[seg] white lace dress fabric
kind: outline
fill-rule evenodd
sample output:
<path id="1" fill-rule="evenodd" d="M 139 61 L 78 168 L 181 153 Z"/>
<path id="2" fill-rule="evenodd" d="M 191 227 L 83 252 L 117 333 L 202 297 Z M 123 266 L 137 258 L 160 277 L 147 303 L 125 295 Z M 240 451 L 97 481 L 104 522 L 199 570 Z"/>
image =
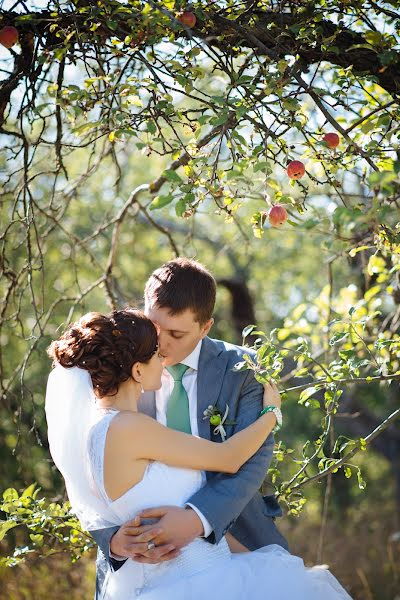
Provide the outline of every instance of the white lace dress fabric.
<path id="1" fill-rule="evenodd" d="M 109 570 L 103 589 L 102 600 L 132 600 L 138 598 L 145 600 L 335 600 L 351 600 L 349 595 L 328 570 L 320 567 L 306 568 L 301 558 L 292 555 L 278 545 L 271 545 L 249 553 L 231 554 L 224 537 L 218 545 L 213 545 L 202 539 L 196 539 L 184 549 L 176 559 L 156 565 L 144 565 L 128 559 L 116 573 Z M 164 505 L 182 506 L 202 485 L 201 473 L 193 470 L 172 467 L 158 462 L 153 462 L 149 464 L 141 481 L 115 501 L 109 499 L 104 488 L 103 470 L 105 441 L 109 425 L 116 412 L 105 413 L 91 430 L 89 452 L 93 479 L 98 495 L 106 502 L 108 515 L 112 511 L 117 526 L 133 518 L 141 509 Z"/>

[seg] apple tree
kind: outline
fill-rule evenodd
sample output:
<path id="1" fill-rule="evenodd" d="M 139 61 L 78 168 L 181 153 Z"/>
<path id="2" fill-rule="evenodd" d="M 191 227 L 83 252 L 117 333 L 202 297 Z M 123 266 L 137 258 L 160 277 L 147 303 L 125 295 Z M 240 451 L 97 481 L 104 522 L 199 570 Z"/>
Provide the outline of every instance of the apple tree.
<path id="1" fill-rule="evenodd" d="M 281 379 L 286 398 L 307 408 L 319 424 L 319 434 L 296 455 L 280 441 L 269 477 L 292 513 L 297 515 L 305 501 L 304 490 L 315 481 L 330 480 L 338 470 L 366 485 L 353 456 L 384 439 L 393 450 L 387 456 L 397 474 L 397 493 L 400 506 L 400 434 L 395 421 L 398 415 L 400 296 L 400 55 L 397 1 L 370 0 L 222 1 L 82 0 L 0 3 L 1 80 L 0 84 L 1 288 L 0 337 L 13 340 L 12 360 L 0 354 L 0 380 L 3 408 L 21 416 L 21 394 L 24 402 L 44 385 L 43 350 L 60 325 L 71 320 L 88 301 L 116 308 L 133 297 L 124 290 L 124 278 L 136 275 L 125 256 L 133 233 L 144 229 L 164 246 L 157 260 L 184 253 L 188 239 L 223 249 L 246 286 L 272 239 L 296 239 L 299 260 L 306 244 L 314 244 L 326 279 L 317 294 L 292 307 L 272 331 L 266 323 L 245 329 L 258 351 L 258 364 L 248 360 L 237 368 L 254 368 L 258 380 Z M 340 414 L 360 411 L 359 390 L 367 388 L 379 399 L 348 424 L 350 435 L 337 434 L 334 426 Z M 6 499 L 16 523 L 19 496 L 9 491 Z M 250 305 L 241 324 L 253 325 L 254 313 Z M 100 206 L 91 201 L 91 193 L 105 200 Z M 319 268 L 309 273 L 311 289 Z M 278 464 L 290 464 L 283 477 Z M 243 271 L 243 254 L 251 258 Z M 140 255 L 139 244 L 129 250 Z M 46 267 L 57 262 L 57 272 Z"/>

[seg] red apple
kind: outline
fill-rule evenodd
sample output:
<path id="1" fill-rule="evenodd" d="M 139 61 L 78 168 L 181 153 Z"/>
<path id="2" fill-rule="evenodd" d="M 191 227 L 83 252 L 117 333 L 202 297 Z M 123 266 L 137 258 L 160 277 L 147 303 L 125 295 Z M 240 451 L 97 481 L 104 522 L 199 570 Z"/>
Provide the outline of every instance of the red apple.
<path id="1" fill-rule="evenodd" d="M 336 133 L 328 133 L 324 135 L 323 140 L 330 149 L 336 148 L 339 145 L 340 141 L 339 135 Z"/>
<path id="2" fill-rule="evenodd" d="M 176 16 L 176 18 L 180 23 L 189 28 L 193 28 L 195 26 L 196 22 L 196 16 L 193 12 L 189 11 L 180 11 Z"/>
<path id="3" fill-rule="evenodd" d="M 276 205 L 272 206 L 268 213 L 268 219 L 271 225 L 275 227 L 279 227 L 285 223 L 288 217 L 288 214 L 286 210 L 283 205 L 278 204 L 274 204 Z"/>
<path id="4" fill-rule="evenodd" d="M 18 31 L 15 27 L 11 26 L 4 26 L 0 31 L 0 43 L 7 48 L 12 48 L 18 40 L 19 36 Z"/>
<path id="5" fill-rule="evenodd" d="M 303 162 L 296 160 L 294 160 L 289 163 L 287 167 L 287 173 L 289 177 L 290 178 L 295 180 L 299 179 L 304 176 L 305 172 L 305 166 Z"/>

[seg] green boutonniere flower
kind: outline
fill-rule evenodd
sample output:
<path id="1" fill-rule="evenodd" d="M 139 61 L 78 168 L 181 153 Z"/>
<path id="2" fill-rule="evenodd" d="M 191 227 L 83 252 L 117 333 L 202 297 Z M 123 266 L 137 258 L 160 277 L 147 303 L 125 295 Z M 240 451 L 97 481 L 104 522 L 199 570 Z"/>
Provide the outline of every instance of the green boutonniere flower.
<path id="1" fill-rule="evenodd" d="M 224 425 L 233 425 L 237 422 L 227 420 L 227 416 L 229 411 L 229 408 L 227 404 L 225 411 L 223 416 L 219 409 L 215 406 L 209 405 L 203 414 L 204 414 L 203 420 L 209 419 L 210 425 L 214 427 L 213 432 L 214 435 L 221 435 L 222 442 L 226 440 L 226 433 Z"/>
<path id="2" fill-rule="evenodd" d="M 220 424 L 221 422 L 221 415 L 219 414 L 213 414 L 210 418 L 210 424 L 214 426 L 216 426 Z"/>

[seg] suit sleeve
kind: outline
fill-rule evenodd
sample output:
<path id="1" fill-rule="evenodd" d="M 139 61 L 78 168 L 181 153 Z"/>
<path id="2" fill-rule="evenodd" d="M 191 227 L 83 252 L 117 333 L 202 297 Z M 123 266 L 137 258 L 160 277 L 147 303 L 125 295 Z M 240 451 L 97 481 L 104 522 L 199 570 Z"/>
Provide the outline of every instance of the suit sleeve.
<path id="1" fill-rule="evenodd" d="M 195 506 L 209 522 L 213 530 L 212 534 L 206 539 L 212 543 L 218 543 L 222 537 L 226 533 L 261 486 L 271 462 L 274 445 L 274 437 L 271 433 L 258 452 L 233 475 L 220 473 L 208 481 L 206 485 L 193 495 L 187 502 Z M 252 372 L 248 372 L 239 397 L 236 423 L 233 434 L 245 428 L 257 419 L 262 408 L 263 386 L 256 381 Z"/>
<path id="2" fill-rule="evenodd" d="M 99 548 L 102 553 L 109 564 L 112 571 L 117 571 L 126 561 L 126 559 L 120 560 L 115 559 L 111 557 L 110 552 L 110 544 L 112 536 L 119 530 L 118 526 L 97 530 L 91 531 L 88 533 L 93 537 Z"/>

